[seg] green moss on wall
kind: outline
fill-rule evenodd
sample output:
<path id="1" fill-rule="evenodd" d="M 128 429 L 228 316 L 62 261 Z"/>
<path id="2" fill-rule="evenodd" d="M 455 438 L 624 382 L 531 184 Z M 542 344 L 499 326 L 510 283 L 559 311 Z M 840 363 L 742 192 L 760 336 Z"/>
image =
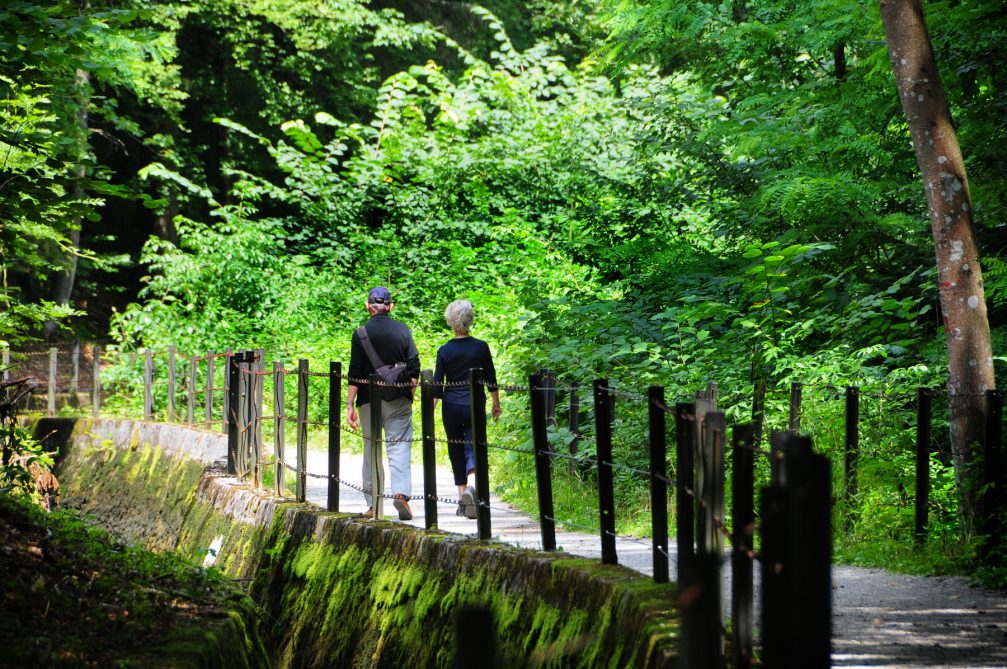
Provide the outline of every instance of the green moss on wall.
<path id="1" fill-rule="evenodd" d="M 66 451 L 59 471 L 68 502 L 94 514 L 118 533 L 150 547 L 176 550 L 200 563 L 215 540 L 223 542 L 215 565 L 229 575 L 246 580 L 263 616 L 259 631 L 276 667 L 399 666 L 448 667 L 454 660 L 456 615 L 467 607 L 485 607 L 492 612 L 500 666 L 583 667 L 665 667 L 677 664 L 677 617 L 674 586 L 657 584 L 624 568 L 552 553 L 536 552 L 347 515 L 323 513 L 315 507 L 279 502 L 240 485 L 226 485 L 199 463 L 170 454 L 135 428 L 125 444 L 107 444 L 88 433 L 88 421 L 80 421 L 74 432 L 74 446 Z M 221 512 L 241 508 L 243 523 Z"/>

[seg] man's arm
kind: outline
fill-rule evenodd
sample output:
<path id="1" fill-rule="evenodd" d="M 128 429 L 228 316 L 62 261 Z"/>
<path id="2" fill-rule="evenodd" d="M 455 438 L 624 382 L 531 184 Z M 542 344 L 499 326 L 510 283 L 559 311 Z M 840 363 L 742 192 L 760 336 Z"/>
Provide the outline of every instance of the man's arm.
<path id="1" fill-rule="evenodd" d="M 355 400 L 358 390 L 357 386 L 353 385 L 348 385 L 347 390 L 347 422 L 352 429 L 359 429 L 359 422 L 356 410 L 355 409 Z"/>

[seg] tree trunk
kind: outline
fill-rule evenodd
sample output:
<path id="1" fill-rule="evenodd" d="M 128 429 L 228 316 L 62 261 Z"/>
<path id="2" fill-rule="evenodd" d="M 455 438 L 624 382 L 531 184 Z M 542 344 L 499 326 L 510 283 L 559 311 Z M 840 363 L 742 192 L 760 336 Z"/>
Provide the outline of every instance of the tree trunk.
<path id="1" fill-rule="evenodd" d="M 961 518 L 966 534 L 975 531 L 984 423 L 984 391 L 995 387 L 990 333 L 977 247 L 973 233 L 973 215 L 966 172 L 923 14 L 922 0 L 878 0 L 894 75 L 924 183 L 935 244 L 941 308 L 943 312 L 948 352 L 948 391 L 951 446 L 959 492 Z"/>
<path id="2" fill-rule="evenodd" d="M 85 159 L 88 153 L 88 124 L 89 96 L 87 90 L 90 80 L 89 72 L 79 69 L 75 72 L 75 86 L 77 93 L 77 122 L 80 135 L 80 144 L 78 164 L 74 171 L 77 180 L 74 190 L 74 197 L 81 201 L 85 196 L 82 183 L 86 173 Z M 53 297 L 54 303 L 65 306 L 69 305 L 75 283 L 81 227 L 84 218 L 80 218 L 71 225 L 66 238 L 71 242 L 65 269 L 56 276 Z M 56 321 L 48 320 L 44 324 L 44 336 L 47 341 L 52 341 L 58 328 Z"/>

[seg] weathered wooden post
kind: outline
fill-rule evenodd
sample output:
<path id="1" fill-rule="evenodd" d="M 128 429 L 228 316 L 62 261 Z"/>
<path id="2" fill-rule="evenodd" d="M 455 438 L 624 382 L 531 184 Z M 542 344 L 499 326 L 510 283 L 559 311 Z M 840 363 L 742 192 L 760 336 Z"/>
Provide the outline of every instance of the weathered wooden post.
<path id="1" fill-rule="evenodd" d="M 263 429 L 262 423 L 264 394 L 265 356 L 264 349 L 253 349 L 253 359 L 250 365 L 250 389 L 251 393 L 250 402 L 250 422 L 251 451 L 253 458 L 253 484 L 256 490 L 261 488 L 262 479 Z"/>
<path id="2" fill-rule="evenodd" d="M 984 454 L 984 476 L 987 492 L 983 501 L 983 531 L 989 538 L 985 550 L 989 550 L 998 540 L 1002 540 L 1004 530 L 1003 515 L 1007 510 L 1007 479 L 1003 471 L 1003 395 L 999 390 L 989 389 L 985 391 L 985 418 L 983 450 Z"/>
<path id="3" fill-rule="evenodd" d="M 341 435 L 339 426 L 341 418 L 341 382 L 342 378 L 340 362 L 330 361 L 329 366 L 328 446 L 327 510 L 335 512 L 339 511 L 339 492 Z"/>
<path id="4" fill-rule="evenodd" d="M 215 362 L 215 354 L 212 349 L 207 352 L 206 384 L 205 405 L 205 429 L 210 430 L 213 420 L 213 402 L 214 390 Z M 226 423 L 226 414 L 223 421 Z M 225 377 L 227 368 L 225 364 Z"/>
<path id="5" fill-rule="evenodd" d="M 690 403 L 677 403 L 675 408 L 676 434 L 676 479 L 675 483 L 676 505 L 676 533 L 678 568 L 677 580 L 681 588 L 687 587 L 690 582 L 690 568 L 695 552 L 695 502 L 693 496 L 695 471 L 694 460 L 696 429 L 695 405 Z"/>
<path id="6" fill-rule="evenodd" d="M 198 358 L 194 356 L 189 358 L 189 371 L 187 387 L 187 425 L 190 427 L 194 426 L 196 398 L 196 384 L 197 378 Z"/>
<path id="7" fill-rule="evenodd" d="M 436 454 L 434 405 L 433 373 L 430 369 L 421 371 L 421 420 L 423 463 L 425 528 L 430 529 L 436 529 L 438 524 L 437 507 Z"/>
<path id="8" fill-rule="evenodd" d="M 477 531 L 479 540 L 491 540 L 491 522 L 489 486 L 487 429 L 485 403 L 486 405 L 486 395 L 482 368 L 470 369 L 469 382 L 471 405 L 471 416 L 475 465 L 476 493 L 478 503 L 477 514 Z"/>
<path id="9" fill-rule="evenodd" d="M 724 663 L 724 638 L 719 632 L 722 627 L 721 578 L 721 565 L 723 550 L 723 542 L 719 527 L 724 515 L 724 443 L 726 439 L 726 420 L 724 414 L 719 412 L 709 412 L 705 417 L 700 459 L 703 464 L 701 474 L 697 479 L 696 496 L 700 503 L 697 526 L 696 581 L 696 601 L 698 628 L 703 631 L 699 652 L 700 662 L 697 666 L 720 668 Z"/>
<path id="10" fill-rule="evenodd" d="M 307 453 L 308 401 L 309 361 L 305 359 L 299 359 L 298 363 L 297 410 L 297 466 L 295 498 L 297 502 L 304 502 L 306 498 L 306 465 Z"/>
<path id="11" fill-rule="evenodd" d="M 656 583 L 669 583 L 668 517 L 667 512 L 667 453 L 665 395 L 663 387 L 654 385 L 648 388 L 648 432 L 650 457 L 649 468 L 651 495 L 651 512 L 653 547 L 653 578 Z"/>
<path id="12" fill-rule="evenodd" d="M 71 355 L 71 372 L 70 387 L 69 391 L 71 395 L 70 400 L 73 406 L 78 406 L 77 401 L 77 397 L 79 381 L 80 340 L 75 338 Z"/>
<path id="13" fill-rule="evenodd" d="M 533 374 L 529 378 L 531 417 L 539 509 L 540 526 L 543 550 L 554 551 L 556 547 L 556 542 L 552 487 L 552 455 L 548 437 L 548 415 L 547 388 L 550 381 L 549 377 L 539 374 Z"/>
<path id="14" fill-rule="evenodd" d="M 793 433 L 785 433 L 781 436 L 783 458 L 778 482 L 763 490 L 762 524 L 763 606 L 763 666 L 785 669 L 830 666 L 831 644 L 831 469 L 828 459 L 812 452 L 810 439 Z"/>
<path id="15" fill-rule="evenodd" d="M 154 420 L 154 414 L 153 383 L 154 377 L 154 372 L 153 351 L 149 349 L 145 349 L 144 354 L 144 420 Z"/>
<path id="16" fill-rule="evenodd" d="M 56 397 L 57 379 L 58 349 L 52 346 L 49 350 L 49 364 L 48 387 L 48 391 L 47 395 L 48 403 L 47 407 L 49 416 L 54 416 L 56 411 Z"/>
<path id="17" fill-rule="evenodd" d="M 617 564 L 614 501 L 614 474 L 612 464 L 612 436 L 613 402 L 607 379 L 595 379 L 593 384 L 596 426 L 595 429 L 598 476 L 599 511 L 602 564 Z"/>
<path id="18" fill-rule="evenodd" d="M 854 521 L 857 517 L 856 508 L 857 485 L 858 481 L 857 471 L 859 454 L 859 388 L 854 386 L 847 386 L 845 393 L 845 444 L 844 471 L 845 499 L 847 506 L 847 523 Z"/>
<path id="19" fill-rule="evenodd" d="M 228 417 L 231 412 L 231 400 L 233 395 L 230 391 L 231 383 L 236 381 L 238 377 L 232 376 L 229 372 L 224 374 L 224 379 L 222 416 L 223 430 L 226 432 L 228 428 Z M 234 355 L 232 347 L 225 348 L 225 369 L 230 370 L 231 366 L 230 362 Z"/>
<path id="20" fill-rule="evenodd" d="M 928 533 L 930 474 L 929 462 L 931 439 L 932 405 L 932 393 L 929 388 L 919 387 L 917 394 L 917 413 L 915 483 L 915 529 L 914 536 L 917 545 L 925 544 Z"/>
<path id="21" fill-rule="evenodd" d="M 571 388 L 569 394 L 569 409 L 568 428 L 571 434 L 573 435 L 569 445 L 569 454 L 574 457 L 578 453 L 580 440 L 579 433 L 580 405 L 579 388 L 575 383 Z M 575 471 L 575 461 L 571 458 L 568 462 L 568 472 L 572 475 Z"/>
<path id="22" fill-rule="evenodd" d="M 101 350 L 98 346 L 93 349 L 93 355 L 92 360 L 93 364 L 92 403 L 92 417 L 97 419 L 100 413 L 101 397 L 101 382 L 100 377 L 101 355 Z"/>
<path id="23" fill-rule="evenodd" d="M 275 466 L 274 491 L 277 496 L 285 496 L 285 425 L 286 421 L 285 410 L 285 374 L 283 362 L 273 361 L 274 443 Z"/>
<path id="24" fill-rule="evenodd" d="M 732 534 L 733 545 L 731 555 L 732 571 L 732 639 L 733 669 L 748 669 L 752 666 L 753 654 L 753 627 L 754 617 L 753 594 L 754 511 L 754 428 L 750 423 L 734 427 L 732 438 Z"/>
<path id="25" fill-rule="evenodd" d="M 229 409 L 224 412 L 223 417 L 226 427 L 228 448 L 227 457 L 227 471 L 229 475 L 237 475 L 237 463 L 239 444 L 239 426 L 238 417 L 235 411 Z M 238 358 L 230 354 L 226 359 L 225 374 L 226 384 L 225 407 L 237 407 L 239 399 L 238 392 L 239 379 L 241 375 Z"/>
<path id="26" fill-rule="evenodd" d="M 2 373 L 2 380 L 5 382 L 9 381 L 10 377 L 10 351 L 9 347 L 5 346 L 2 351 Z"/>
<path id="27" fill-rule="evenodd" d="M 788 429 L 796 431 L 800 431 L 802 402 L 802 384 L 798 383 L 792 383 L 790 390 L 789 412 Z"/>
<path id="28" fill-rule="evenodd" d="M 176 357 L 176 348 L 173 344 L 168 346 L 168 381 L 167 404 L 167 422 L 174 422 L 176 418 L 176 400 L 177 380 Z"/>
<path id="29" fill-rule="evenodd" d="M 384 440 L 382 414 L 382 406 L 381 377 L 376 374 L 372 374 L 369 379 L 369 403 L 370 444 L 364 447 L 370 449 L 370 471 L 372 506 L 375 519 L 383 519 L 384 489 L 384 472 L 382 459 Z"/>
<path id="30" fill-rule="evenodd" d="M 251 422 L 254 416 L 253 403 L 254 392 L 251 385 L 254 377 L 249 373 L 253 370 L 252 351 L 244 351 L 240 354 L 238 385 L 238 403 L 232 408 L 238 415 L 239 437 L 239 445 L 236 460 L 237 473 L 240 479 L 245 479 L 249 473 L 249 456 L 251 448 L 252 436 Z"/>

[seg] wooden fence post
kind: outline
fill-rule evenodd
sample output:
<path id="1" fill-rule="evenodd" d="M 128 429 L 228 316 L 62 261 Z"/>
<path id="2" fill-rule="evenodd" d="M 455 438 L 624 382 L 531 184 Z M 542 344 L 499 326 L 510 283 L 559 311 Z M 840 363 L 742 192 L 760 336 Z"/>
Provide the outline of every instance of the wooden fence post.
<path id="1" fill-rule="evenodd" d="M 763 666 L 785 669 L 830 666 L 831 640 L 831 468 L 827 458 L 812 452 L 811 439 L 787 432 L 783 437 L 782 484 L 775 484 L 763 490 L 762 538 L 763 572 Z"/>
<path id="2" fill-rule="evenodd" d="M 653 578 L 656 583 L 669 583 L 669 557 L 667 503 L 667 461 L 665 387 L 653 385 L 648 388 L 648 434 L 650 455 L 649 468 L 651 495 L 651 511 L 653 550 Z"/>
<path id="3" fill-rule="evenodd" d="M 251 408 L 250 421 L 251 451 L 253 455 L 253 484 L 256 490 L 261 488 L 262 479 L 263 429 L 262 421 L 264 396 L 265 354 L 264 349 L 253 349 L 253 357 L 250 366 L 250 388 L 251 392 L 250 403 Z"/>
<path id="4" fill-rule="evenodd" d="M 531 418 L 532 427 L 541 536 L 543 549 L 547 551 L 555 551 L 556 545 L 552 487 L 552 455 L 548 437 L 548 414 L 547 387 L 551 380 L 541 374 L 533 374 L 529 378 Z"/>
<path id="5" fill-rule="evenodd" d="M 308 403 L 309 360 L 299 359 L 298 363 L 297 386 L 297 466 L 295 498 L 297 502 L 303 503 L 306 499 L 306 478 Z"/>
<path id="6" fill-rule="evenodd" d="M 48 416 L 55 416 L 56 408 L 57 371 L 58 359 L 58 349 L 52 346 L 49 350 L 49 365 L 47 403 Z"/>
<path id="7" fill-rule="evenodd" d="M 4 346 L 2 353 L 2 379 L 4 383 L 10 380 L 10 350 L 8 346 Z"/>
<path id="8" fill-rule="evenodd" d="M 579 391 L 579 387 L 575 384 L 570 388 L 569 399 L 568 428 L 572 435 L 573 435 L 569 445 L 569 455 L 574 456 L 578 453 L 580 440 L 579 433 L 580 404 Z M 575 461 L 571 458 L 568 462 L 568 472 L 572 475 L 575 471 L 576 465 Z"/>
<path id="9" fill-rule="evenodd" d="M 340 362 L 330 361 L 329 366 L 328 446 L 328 464 L 327 511 L 338 512 L 339 508 L 339 496 L 341 433 L 340 434 L 342 375 Z"/>
<path id="10" fill-rule="evenodd" d="M 469 384 L 471 403 L 471 416 L 475 465 L 476 493 L 478 503 L 477 514 L 477 530 L 479 540 L 488 540 L 492 537 L 491 524 L 488 461 L 487 427 L 486 420 L 486 395 L 482 368 L 470 369 Z"/>
<path id="11" fill-rule="evenodd" d="M 917 394 L 916 466 L 915 471 L 915 530 L 914 534 L 916 545 L 922 545 L 926 543 L 928 528 L 930 476 L 929 462 L 931 438 L 932 406 L 932 393 L 929 388 L 919 387 Z"/>
<path id="12" fill-rule="evenodd" d="M 175 421 L 176 417 L 176 401 L 177 379 L 176 356 L 176 348 L 173 344 L 168 346 L 168 381 L 167 404 L 167 422 L 171 423 Z"/>
<path id="13" fill-rule="evenodd" d="M 73 406 L 78 406 L 76 396 L 78 392 L 79 378 L 80 339 L 75 339 L 71 355 L 71 372 L 70 387 L 69 391 L 71 395 L 70 400 Z"/>
<path id="14" fill-rule="evenodd" d="M 154 370 L 153 352 L 149 349 L 145 349 L 144 354 L 144 420 L 154 420 L 154 405 L 153 392 Z"/>
<path id="15" fill-rule="evenodd" d="M 224 396 L 224 405 L 226 409 L 223 415 L 224 423 L 226 427 L 228 447 L 227 456 L 227 471 L 229 475 L 237 475 L 237 457 L 239 445 L 239 431 L 238 416 L 232 408 L 238 406 L 238 385 L 240 377 L 239 359 L 232 355 L 225 357 L 225 384 L 227 390 Z"/>
<path id="16" fill-rule="evenodd" d="M 695 503 L 693 495 L 695 471 L 694 461 L 696 429 L 695 405 L 690 403 L 677 403 L 675 409 L 676 431 L 676 532 L 678 567 L 677 581 L 683 589 L 691 582 L 690 568 L 695 552 Z M 683 633 L 683 639 L 688 638 Z"/>
<path id="17" fill-rule="evenodd" d="M 732 535 L 733 545 L 731 554 L 732 574 L 732 641 L 733 669 L 748 669 L 752 666 L 753 654 L 753 627 L 754 617 L 753 594 L 753 559 L 751 555 L 754 551 L 754 426 L 749 424 L 735 426 L 732 436 Z"/>
<path id="18" fill-rule="evenodd" d="M 598 485 L 602 564 L 617 564 L 614 503 L 614 474 L 612 464 L 612 436 L 613 400 L 607 379 L 596 379 L 593 384 L 596 426 L 596 454 L 598 470 Z"/>
<path id="19" fill-rule="evenodd" d="M 93 418 L 98 418 L 100 413 L 101 397 L 101 382 L 100 377 L 101 355 L 101 350 L 98 346 L 93 349 L 92 363 L 93 361 L 92 406 L 92 414 Z"/>
<path id="20" fill-rule="evenodd" d="M 196 397 L 196 387 L 198 360 L 194 355 L 189 361 L 189 371 L 187 387 L 187 425 L 192 428 L 194 424 Z"/>
<path id="21" fill-rule="evenodd" d="M 285 377 L 283 362 L 273 361 L 273 393 L 274 415 L 274 454 L 275 462 L 274 491 L 277 496 L 285 496 L 286 492 L 285 485 L 285 426 L 286 422 L 285 409 Z"/>
<path id="22" fill-rule="evenodd" d="M 231 390 L 231 383 L 236 381 L 237 377 L 233 376 L 229 371 L 224 376 L 222 419 L 223 429 L 226 433 L 229 423 L 229 416 L 231 413 L 231 401 L 234 396 Z M 227 347 L 225 351 L 225 369 L 230 371 L 231 367 L 230 363 L 234 355 L 232 347 Z"/>
<path id="23" fill-rule="evenodd" d="M 369 378 L 369 384 L 368 388 L 369 400 L 367 404 L 369 413 L 370 444 L 363 447 L 370 450 L 370 466 L 369 471 L 371 483 L 370 493 L 372 499 L 371 506 L 375 519 L 384 519 L 383 507 L 384 501 L 384 472 L 382 462 L 384 442 L 382 411 L 382 396 L 381 387 L 383 383 L 381 377 L 373 373 Z"/>
<path id="24" fill-rule="evenodd" d="M 989 550 L 995 545 L 1003 541 L 1003 515 L 1007 510 L 1007 495 L 1005 489 L 1007 481 L 1003 471 L 1003 395 L 999 390 L 989 389 L 985 391 L 985 420 L 983 449 L 984 453 L 984 476 L 987 492 L 983 501 L 983 531 L 988 537 L 985 550 Z"/>
<path id="25" fill-rule="evenodd" d="M 252 386 L 254 377 L 249 373 L 254 370 L 252 351 L 244 351 L 240 353 L 238 388 L 238 403 L 234 408 L 238 416 L 239 432 L 239 445 L 236 462 L 237 472 L 240 479 L 246 479 L 249 473 L 249 458 L 252 447 L 252 421 L 254 417 L 253 401 L 254 393 Z"/>
<path id="26" fill-rule="evenodd" d="M 788 430 L 799 431 L 801 423 L 802 397 L 802 384 L 798 383 L 791 383 L 790 392 Z"/>
<path id="27" fill-rule="evenodd" d="M 856 508 L 857 485 L 858 481 L 857 471 L 859 452 L 859 388 L 854 386 L 847 386 L 845 393 L 845 437 L 844 470 L 845 498 L 847 506 L 847 523 L 854 521 L 857 515 Z"/>
<path id="28" fill-rule="evenodd" d="M 212 349 L 207 352 L 206 384 L 205 407 L 205 429 L 210 430 L 213 420 L 213 403 L 214 387 L 215 365 L 215 354 Z M 223 421 L 226 423 L 226 414 Z M 225 364 L 225 377 L 227 368 Z"/>
<path id="29" fill-rule="evenodd" d="M 423 460 L 425 529 L 436 529 L 438 524 L 436 468 L 436 453 L 434 403 L 433 373 L 430 369 L 421 371 L 421 423 Z"/>

